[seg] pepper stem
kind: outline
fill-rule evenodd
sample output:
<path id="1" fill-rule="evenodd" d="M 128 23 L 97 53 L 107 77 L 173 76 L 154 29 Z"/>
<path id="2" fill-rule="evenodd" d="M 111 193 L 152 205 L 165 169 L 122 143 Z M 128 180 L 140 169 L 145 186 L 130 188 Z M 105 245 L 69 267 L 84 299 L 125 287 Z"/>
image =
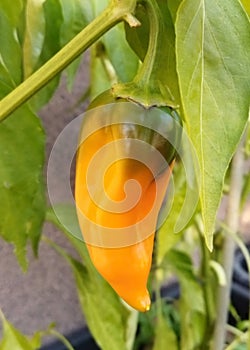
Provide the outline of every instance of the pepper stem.
<path id="1" fill-rule="evenodd" d="M 159 66 L 165 66 L 163 61 L 166 57 L 162 57 L 162 46 L 165 35 L 165 26 L 160 9 L 156 0 L 142 0 L 139 5 L 144 6 L 149 19 L 150 30 L 148 48 L 144 60 L 132 82 L 124 84 L 116 84 L 113 88 L 113 93 L 115 97 L 120 97 L 132 100 L 142 105 L 146 108 L 149 108 L 153 106 L 164 106 L 177 107 L 173 102 L 173 98 L 169 90 L 163 86 L 159 77 Z"/>

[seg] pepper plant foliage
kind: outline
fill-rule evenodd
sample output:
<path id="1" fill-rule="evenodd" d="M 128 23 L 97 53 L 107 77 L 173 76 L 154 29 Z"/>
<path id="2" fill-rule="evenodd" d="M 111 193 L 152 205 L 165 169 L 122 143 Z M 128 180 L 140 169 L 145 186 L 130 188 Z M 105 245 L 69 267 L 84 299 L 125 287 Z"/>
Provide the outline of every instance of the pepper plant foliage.
<path id="1" fill-rule="evenodd" d="M 137 1 L 99 0 L 86 1 L 82 0 L 16 0 L 12 1 L 0 0 L 0 99 L 0 121 L 0 195 L 2 202 L 0 209 L 0 236 L 12 245 L 19 262 L 24 271 L 28 266 L 26 255 L 27 243 L 31 242 L 35 254 L 38 253 L 41 232 L 48 204 L 45 199 L 46 189 L 43 173 L 45 158 L 45 136 L 39 117 L 39 111 L 50 99 L 58 86 L 60 74 L 50 74 L 49 78 L 23 98 L 16 88 L 30 77 L 72 39 L 87 26 L 109 6 L 111 15 L 92 34 L 88 32 L 83 36 L 82 45 L 71 58 L 60 67 L 60 60 L 57 61 L 58 69 L 56 73 L 65 69 L 69 88 L 71 87 L 81 58 L 80 54 L 90 46 L 91 98 L 118 82 L 126 83 L 132 80 L 147 51 L 150 30 L 149 19 L 142 6 L 136 7 Z M 208 247 L 212 249 L 216 215 L 222 194 L 225 175 L 247 123 L 250 97 L 250 43 L 249 6 L 248 1 L 230 0 L 154 0 L 161 13 L 161 37 L 155 78 L 166 88 L 166 103 L 177 108 L 183 119 L 183 126 L 196 149 L 200 170 L 200 210 L 203 218 L 204 232 Z M 99 332 L 87 308 L 87 320 L 103 349 L 126 349 L 126 336 L 131 320 L 125 308 L 120 303 L 107 284 L 103 284 L 110 296 L 104 309 L 108 309 L 108 305 L 114 305 L 107 320 L 107 329 L 115 322 L 119 330 L 123 329 L 116 338 L 112 348 L 105 337 Z M 88 261 L 87 253 L 83 257 L 84 267 L 61 252 L 73 266 L 84 309 L 84 300 L 88 294 L 95 295 L 91 288 L 98 282 L 90 277 L 96 274 Z M 159 235 L 159 250 L 162 260 L 176 239 L 166 244 L 167 237 L 165 228 L 171 227 L 172 231 L 186 193 L 181 187 L 171 213 Z M 160 324 L 159 329 L 167 330 L 172 343 L 176 345 L 176 340 L 166 325 Z M 142 26 L 132 27 L 134 18 L 126 15 L 132 11 Z M 84 286 L 80 278 L 81 273 L 91 279 L 88 287 Z M 200 302 L 196 317 L 205 322 L 201 316 L 204 305 Z M 10 115 L 3 114 L 7 104 L 14 104 Z M 38 85 L 42 74 L 38 74 L 30 86 Z M 6 103 L 4 98 L 12 91 L 17 94 Z M 49 213 L 46 217 L 55 222 L 53 215 Z M 200 294 L 196 284 L 192 290 Z M 97 318 L 102 321 L 102 310 Z M 79 243 L 73 242 L 80 252 Z M 190 339 L 190 350 L 194 344 Z"/>

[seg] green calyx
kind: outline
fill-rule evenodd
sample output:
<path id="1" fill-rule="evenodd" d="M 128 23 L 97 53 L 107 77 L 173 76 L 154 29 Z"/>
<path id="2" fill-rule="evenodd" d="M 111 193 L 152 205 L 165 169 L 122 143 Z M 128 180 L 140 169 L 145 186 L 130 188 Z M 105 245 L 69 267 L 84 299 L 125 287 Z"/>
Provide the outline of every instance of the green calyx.
<path id="1" fill-rule="evenodd" d="M 115 98 L 112 94 L 112 90 L 107 90 L 94 99 L 88 108 L 88 110 L 96 109 L 96 113 L 102 115 L 102 109 L 99 107 L 109 105 L 110 115 L 111 120 L 114 113 L 115 124 L 120 125 L 120 138 L 126 138 L 129 145 L 131 139 L 140 140 L 149 144 L 159 151 L 169 166 L 176 157 L 181 140 L 182 132 L 181 120 L 178 113 L 169 106 L 145 108 L 140 104 L 136 103 L 125 98 Z M 125 115 L 129 115 L 129 122 L 124 123 L 123 120 Z M 131 113 L 133 114 L 137 113 L 138 117 L 135 117 L 135 122 L 132 121 Z M 136 106 L 137 105 L 136 109 L 132 107 L 129 103 Z M 150 125 L 147 120 L 151 120 Z M 116 107 L 118 103 L 120 107 Z"/>

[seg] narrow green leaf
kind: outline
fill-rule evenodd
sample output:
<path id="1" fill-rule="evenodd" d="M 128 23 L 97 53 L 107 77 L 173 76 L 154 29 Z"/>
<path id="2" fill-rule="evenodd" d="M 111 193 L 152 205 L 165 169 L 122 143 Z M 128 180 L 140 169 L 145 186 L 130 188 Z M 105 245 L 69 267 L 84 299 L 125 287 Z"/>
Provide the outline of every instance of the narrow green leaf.
<path id="1" fill-rule="evenodd" d="M 23 0 L 14 0 L 11 5 L 10 2 L 7 0 L 1 0 L 0 7 L 8 18 L 12 27 L 14 28 L 18 25 L 23 8 L 24 5 Z"/>
<path id="2" fill-rule="evenodd" d="M 36 1 L 30 0 L 26 0 L 25 15 L 25 32 L 23 48 L 23 62 L 24 78 L 27 78 L 33 72 L 38 60 L 42 50 L 44 37 L 45 33 L 45 21 L 43 9 L 43 4 L 45 0 L 40 0 Z"/>
<path id="3" fill-rule="evenodd" d="M 183 0 L 168 0 L 167 3 L 168 3 L 168 7 L 172 17 L 173 23 L 175 23 L 176 17 L 177 12 L 180 5 Z"/>
<path id="4" fill-rule="evenodd" d="M 157 319 L 156 332 L 153 350 L 164 350 L 169 349 L 174 350 L 178 350 L 178 344 L 176 336 L 174 332 L 168 324 L 166 319 L 161 315 L 161 317 Z"/>
<path id="5" fill-rule="evenodd" d="M 157 237 L 157 260 L 159 264 L 165 255 L 182 237 L 184 230 L 192 224 L 194 215 L 199 211 L 199 193 L 200 189 L 199 178 L 199 173 L 197 169 L 198 165 L 198 161 L 195 156 L 195 152 L 191 143 L 187 135 L 183 130 L 180 150 L 178 160 L 174 166 L 173 177 L 173 182 L 170 181 L 166 198 L 166 204 L 162 208 L 159 219 L 159 222 L 163 222 L 163 224 L 159 229 Z M 165 220 L 164 223 L 161 219 L 162 216 Z"/>
<path id="6" fill-rule="evenodd" d="M 202 175 L 201 186 L 201 205 L 207 245 L 211 250 L 216 213 L 220 202 L 224 178 L 228 166 L 238 144 L 246 124 L 248 116 L 250 93 L 250 27 L 248 18 L 237 0 L 184 0 L 181 4 L 177 13 L 176 26 L 177 48 L 177 64 L 182 103 L 185 116 L 187 131 L 196 149 L 199 160 Z"/>
<path id="7" fill-rule="evenodd" d="M 128 82 L 132 80 L 136 73 L 138 68 L 138 59 L 134 52 L 131 49 L 129 45 L 126 40 L 125 35 L 124 26 L 122 23 L 117 25 L 113 28 L 103 37 L 102 42 L 103 42 L 108 56 L 116 72 L 118 77 L 121 82 Z"/>
<path id="8" fill-rule="evenodd" d="M 98 96 L 102 92 L 111 88 L 111 82 L 109 78 L 108 74 L 98 54 L 98 44 L 92 47 L 91 50 L 90 72 L 91 80 L 90 92 L 90 96 L 91 100 Z"/>
<path id="9" fill-rule="evenodd" d="M 182 237 L 182 231 L 177 233 L 175 231 L 175 227 L 180 215 L 186 195 L 187 187 L 187 183 L 185 173 L 182 164 L 180 164 L 174 172 L 174 196 L 170 211 L 166 219 L 161 227 L 157 233 L 157 260 L 160 264 L 162 260 L 167 252 L 172 248 L 179 242 Z"/>
<path id="10" fill-rule="evenodd" d="M 48 208 L 46 214 L 46 220 L 52 223 L 62 231 L 67 237 L 75 248 L 81 258 L 82 262 L 86 266 L 88 271 L 96 271 L 91 261 L 87 250 L 86 245 L 81 238 L 82 235 L 80 229 L 77 218 L 76 209 L 75 207 L 69 204 L 58 204 L 52 208 Z M 60 218 L 63 218 L 63 224 L 60 220 Z"/>
<path id="11" fill-rule="evenodd" d="M 0 63 L 4 65 L 5 69 L 9 72 L 9 76 L 11 77 L 13 86 L 17 85 L 21 82 L 22 78 L 22 60 L 21 49 L 17 39 L 15 35 L 15 31 L 9 19 L 3 11 L 0 4 L 0 31 L 1 35 L 0 36 Z"/>
<path id="12" fill-rule="evenodd" d="M 158 4 L 160 8 L 165 26 L 165 37 L 162 38 L 163 42 L 162 47 L 162 59 L 161 64 L 159 67 L 159 73 L 158 77 L 162 82 L 163 86 L 170 92 L 171 98 L 177 106 L 181 107 L 180 94 L 177 74 L 176 67 L 175 37 L 175 32 L 174 23 L 172 19 L 171 14 L 168 7 L 167 1 L 158 0 Z M 164 67 L 164 70 L 161 69 Z"/>
<path id="13" fill-rule="evenodd" d="M 107 6 L 109 2 L 109 0 L 91 0 L 92 10 L 92 16 L 94 16 L 90 19 L 93 20 L 93 18 L 97 17 Z M 83 1 L 85 0 L 81 0 Z"/>
<path id="14" fill-rule="evenodd" d="M 44 4 L 43 4 L 45 20 L 45 35 L 43 48 L 40 57 L 39 65 L 41 65 L 54 55 L 61 47 L 60 42 L 60 37 L 63 20 L 62 8 L 59 0 L 45 0 Z"/>
<path id="15" fill-rule="evenodd" d="M 88 24 L 92 19 L 91 7 L 91 3 L 89 2 L 77 0 L 73 0 L 69 2 L 68 0 L 60 0 L 61 5 L 62 7 L 63 19 L 61 37 L 61 45 L 63 46 L 68 42 Z"/>
<path id="16" fill-rule="evenodd" d="M 0 99 L 4 97 L 8 92 L 12 90 L 15 86 L 10 74 L 6 67 L 0 62 Z"/>
<path id="17" fill-rule="evenodd" d="M 92 15 L 91 2 L 87 1 L 77 0 L 70 1 L 66 0 L 60 0 L 62 8 L 63 17 L 63 21 L 61 29 L 61 46 L 63 46 L 67 43 L 87 25 L 92 19 Z M 81 61 L 81 56 L 68 66 L 66 70 L 67 76 L 68 89 L 71 90 L 73 85 L 75 76 L 78 68 Z"/>
<path id="18" fill-rule="evenodd" d="M 12 116 L 0 124 L 0 149 L 2 150 L 0 154 L 0 196 L 2 203 L 0 207 L 0 235 L 8 242 L 14 244 L 17 258 L 23 269 L 27 269 L 26 252 L 26 245 L 29 239 L 31 242 L 35 253 L 36 253 L 42 227 L 45 209 L 45 205 L 43 175 L 44 153 L 44 133 L 39 120 L 30 110 L 26 105 L 13 114 Z"/>
<path id="19" fill-rule="evenodd" d="M 141 61 L 143 61 L 147 51 L 149 38 L 149 32 L 150 28 L 149 24 L 149 20 L 144 7 L 140 5 L 138 5 L 136 9 L 136 11 L 135 15 L 141 24 L 139 27 L 135 28 L 131 28 L 127 23 L 125 24 L 126 38 L 129 44 Z"/>

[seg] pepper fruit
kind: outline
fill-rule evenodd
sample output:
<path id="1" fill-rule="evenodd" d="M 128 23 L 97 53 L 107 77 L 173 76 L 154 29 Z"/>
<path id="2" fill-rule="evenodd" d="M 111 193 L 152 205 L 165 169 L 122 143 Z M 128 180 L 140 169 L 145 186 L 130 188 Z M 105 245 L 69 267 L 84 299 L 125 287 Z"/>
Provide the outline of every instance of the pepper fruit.
<path id="1" fill-rule="evenodd" d="M 77 155 L 76 168 L 75 197 L 79 224 L 91 258 L 94 265 L 99 272 L 109 283 L 121 298 L 134 308 L 142 312 L 149 310 L 150 306 L 150 298 L 147 288 L 147 282 L 151 266 L 155 232 L 158 216 L 166 191 L 175 159 L 176 153 L 175 147 L 158 132 L 148 126 L 144 118 L 150 119 L 152 112 L 134 103 L 121 99 L 115 99 L 110 91 L 106 91 L 94 100 L 89 108 L 90 114 L 83 122 Z M 175 124 L 180 122 L 178 114 L 170 108 L 164 107 L 161 111 L 161 127 L 169 128 L 174 140 L 178 143 L 181 136 L 180 129 Z M 140 125 L 127 117 L 133 107 L 140 121 Z M 177 121 L 169 126 L 172 120 Z M 144 145 L 149 145 L 149 149 L 145 148 Z M 104 118 L 110 119 L 105 123 Z M 156 153 L 161 154 L 157 159 Z M 107 106 L 106 113 L 102 113 Z M 126 191 L 130 185 L 130 192 Z M 141 151 L 136 151 L 142 147 Z"/>

